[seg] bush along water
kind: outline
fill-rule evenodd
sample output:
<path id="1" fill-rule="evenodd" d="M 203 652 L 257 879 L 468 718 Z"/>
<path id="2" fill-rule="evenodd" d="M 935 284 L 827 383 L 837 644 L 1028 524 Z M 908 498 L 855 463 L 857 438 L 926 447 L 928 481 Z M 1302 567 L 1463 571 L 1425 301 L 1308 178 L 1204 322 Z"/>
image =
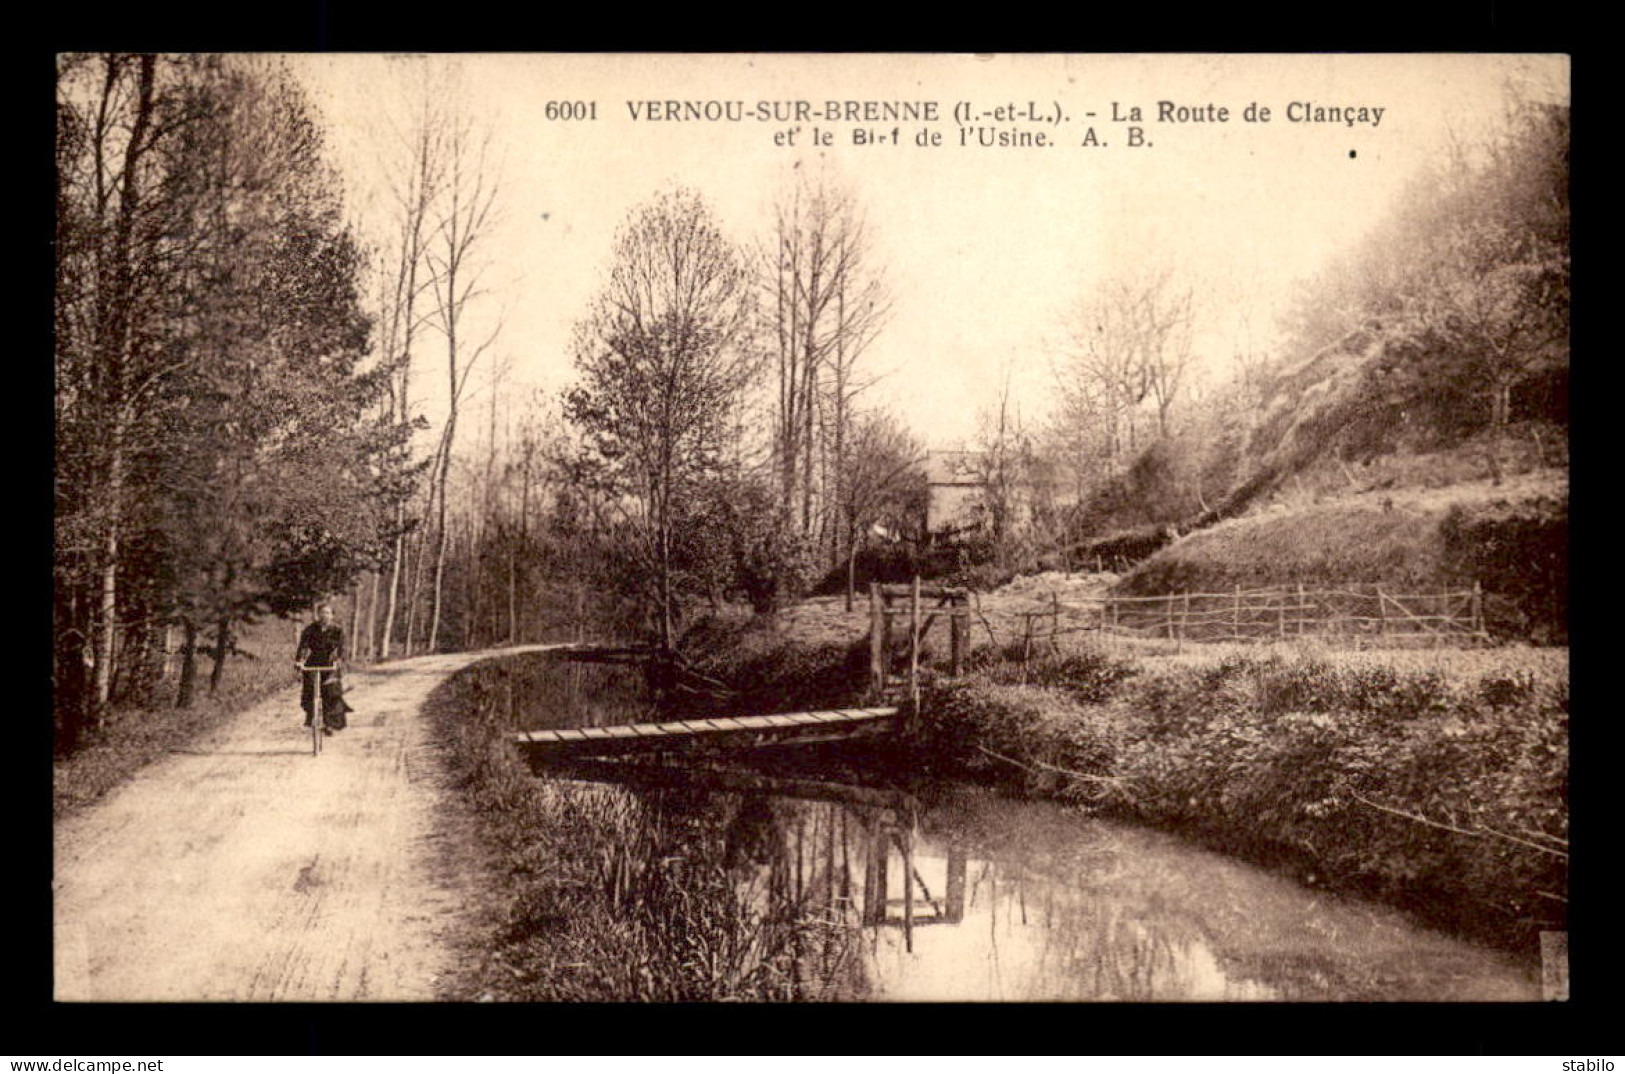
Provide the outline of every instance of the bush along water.
<path id="1" fill-rule="evenodd" d="M 1216 847 L 1290 868 L 1310 882 L 1383 899 L 1460 933 L 1527 951 L 1538 929 L 1564 928 L 1567 888 L 1568 693 L 1566 680 L 1514 666 L 1467 676 L 1375 657 L 1249 655 L 1141 669 L 1106 657 L 1076 656 L 1029 665 L 1025 686 L 1014 681 L 1010 664 L 985 666 L 967 679 L 929 688 L 921 701 L 928 742 L 959 772 L 1193 835 Z"/>

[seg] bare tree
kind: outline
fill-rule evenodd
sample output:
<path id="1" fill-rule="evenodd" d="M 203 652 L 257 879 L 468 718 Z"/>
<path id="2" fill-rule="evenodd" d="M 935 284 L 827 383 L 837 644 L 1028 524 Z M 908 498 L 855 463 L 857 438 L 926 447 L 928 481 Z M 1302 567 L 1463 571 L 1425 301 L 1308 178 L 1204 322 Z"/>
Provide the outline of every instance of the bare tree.
<path id="1" fill-rule="evenodd" d="M 1012 398 L 1013 368 L 1007 363 L 1002 373 L 997 402 L 979 415 L 979 432 L 971 466 L 978 485 L 979 504 L 989 527 L 989 533 L 1000 565 L 1008 564 L 1011 543 L 1022 504 L 1032 450 L 1031 441 Z"/>
<path id="2" fill-rule="evenodd" d="M 448 534 L 446 485 L 455 441 L 460 401 L 469 377 L 481 356 L 494 343 L 501 322 L 471 348 L 464 332 L 470 304 L 485 293 L 481 285 L 484 265 L 478 260 L 479 248 L 489 235 L 498 192 L 494 164 L 489 160 L 490 135 L 479 135 L 468 117 L 449 117 L 445 131 L 445 184 L 437 221 L 424 250 L 433 302 L 433 325 L 445 339 L 448 408 L 432 487 L 437 488 L 436 541 L 428 647 L 432 652 L 438 644 Z"/>
<path id="3" fill-rule="evenodd" d="M 401 424 L 413 421 L 410 386 L 415 344 L 424 319 L 420 303 L 427 285 L 424 261 L 429 233 L 431 208 L 437 201 L 444 182 L 445 154 L 443 125 L 434 111 L 432 90 L 425 86 L 416 118 L 401 140 L 404 150 L 398 168 L 386 178 L 395 226 L 380 279 L 380 329 L 383 360 L 391 370 L 389 402 L 391 416 Z M 408 557 L 407 503 L 404 496 L 398 509 L 380 645 L 380 656 L 386 659 L 391 655 Z M 402 451 L 410 455 L 410 443 L 402 445 Z"/>
<path id="4" fill-rule="evenodd" d="M 1170 433 L 1170 412 L 1185 385 L 1192 366 L 1193 350 L 1193 294 L 1191 288 L 1178 286 L 1170 272 L 1163 272 L 1141 283 L 1134 307 L 1141 343 L 1141 354 L 1149 393 L 1156 407 L 1159 437 L 1166 438 Z"/>
<path id="5" fill-rule="evenodd" d="M 1155 406 L 1158 436 L 1168 436 L 1171 411 L 1182 390 L 1192 363 L 1193 299 L 1191 288 L 1179 286 L 1170 271 L 1114 277 L 1101 285 L 1080 305 L 1070 333 L 1069 358 L 1057 372 L 1063 399 L 1071 408 L 1100 414 L 1106 426 L 1108 460 L 1115 470 L 1138 448 L 1134 413 L 1149 399 Z"/>
<path id="6" fill-rule="evenodd" d="M 858 363 L 884 323 L 890 305 L 882 273 L 874 261 L 870 232 L 853 197 L 822 174 L 814 180 L 798 178 L 788 196 L 777 205 L 772 251 L 763 257 L 770 303 L 763 303 L 773 320 L 770 336 L 776 344 L 777 397 L 773 417 L 773 450 L 781 493 L 781 507 L 787 516 L 798 514 L 801 530 L 811 537 L 823 524 L 838 538 L 836 512 L 854 401 L 873 381 L 860 375 Z M 838 554 L 838 546 L 831 541 L 831 554 Z"/>

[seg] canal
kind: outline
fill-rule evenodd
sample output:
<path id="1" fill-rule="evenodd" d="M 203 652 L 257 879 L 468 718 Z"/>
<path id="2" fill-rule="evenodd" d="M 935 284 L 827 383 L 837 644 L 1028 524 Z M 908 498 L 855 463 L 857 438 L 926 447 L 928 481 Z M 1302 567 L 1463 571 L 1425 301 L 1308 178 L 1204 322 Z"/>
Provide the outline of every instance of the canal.
<path id="1" fill-rule="evenodd" d="M 763 753 L 745 770 L 731 758 L 724 776 L 691 775 L 679 787 L 558 779 L 553 792 L 581 800 L 580 815 L 600 821 L 615 901 L 657 951 L 654 960 L 769 998 L 841 1001 L 1524 1001 L 1541 999 L 1538 967 L 1416 924 L 1395 909 L 1335 895 L 1156 830 L 1094 816 L 1062 803 L 1012 800 L 980 786 L 918 778 L 851 746 Z M 520 728 L 597 725 L 646 719 L 655 713 L 635 672 L 547 658 L 505 679 L 510 718 Z"/>

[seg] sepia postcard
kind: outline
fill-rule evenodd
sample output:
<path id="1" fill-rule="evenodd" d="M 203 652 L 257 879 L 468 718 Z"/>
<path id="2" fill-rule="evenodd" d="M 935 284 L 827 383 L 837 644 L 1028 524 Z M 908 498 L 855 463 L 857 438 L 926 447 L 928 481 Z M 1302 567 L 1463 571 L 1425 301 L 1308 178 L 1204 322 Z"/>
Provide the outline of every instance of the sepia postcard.
<path id="1" fill-rule="evenodd" d="M 1542 54 L 94 54 L 57 57 L 53 988 L 56 1003 L 773 1003 L 1543 1003 L 1568 1000 L 1568 650 L 1569 58 Z"/>

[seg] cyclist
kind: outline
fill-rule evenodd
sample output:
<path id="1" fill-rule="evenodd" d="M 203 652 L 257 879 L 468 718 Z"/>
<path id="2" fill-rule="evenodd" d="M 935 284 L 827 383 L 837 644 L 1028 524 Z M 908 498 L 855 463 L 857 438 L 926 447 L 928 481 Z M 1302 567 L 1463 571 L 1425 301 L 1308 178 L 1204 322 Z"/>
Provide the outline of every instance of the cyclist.
<path id="1" fill-rule="evenodd" d="M 307 626 L 301 634 L 295 661 L 297 667 L 321 667 L 334 669 L 318 672 L 321 681 L 324 716 L 324 734 L 331 734 L 334 727 L 342 729 L 345 725 L 344 715 L 351 710 L 342 698 L 343 631 L 334 621 L 332 604 L 324 603 L 317 608 L 318 621 Z M 304 727 L 310 727 L 314 717 L 314 695 L 315 675 L 305 674 L 302 678 L 301 705 L 305 713 Z"/>

